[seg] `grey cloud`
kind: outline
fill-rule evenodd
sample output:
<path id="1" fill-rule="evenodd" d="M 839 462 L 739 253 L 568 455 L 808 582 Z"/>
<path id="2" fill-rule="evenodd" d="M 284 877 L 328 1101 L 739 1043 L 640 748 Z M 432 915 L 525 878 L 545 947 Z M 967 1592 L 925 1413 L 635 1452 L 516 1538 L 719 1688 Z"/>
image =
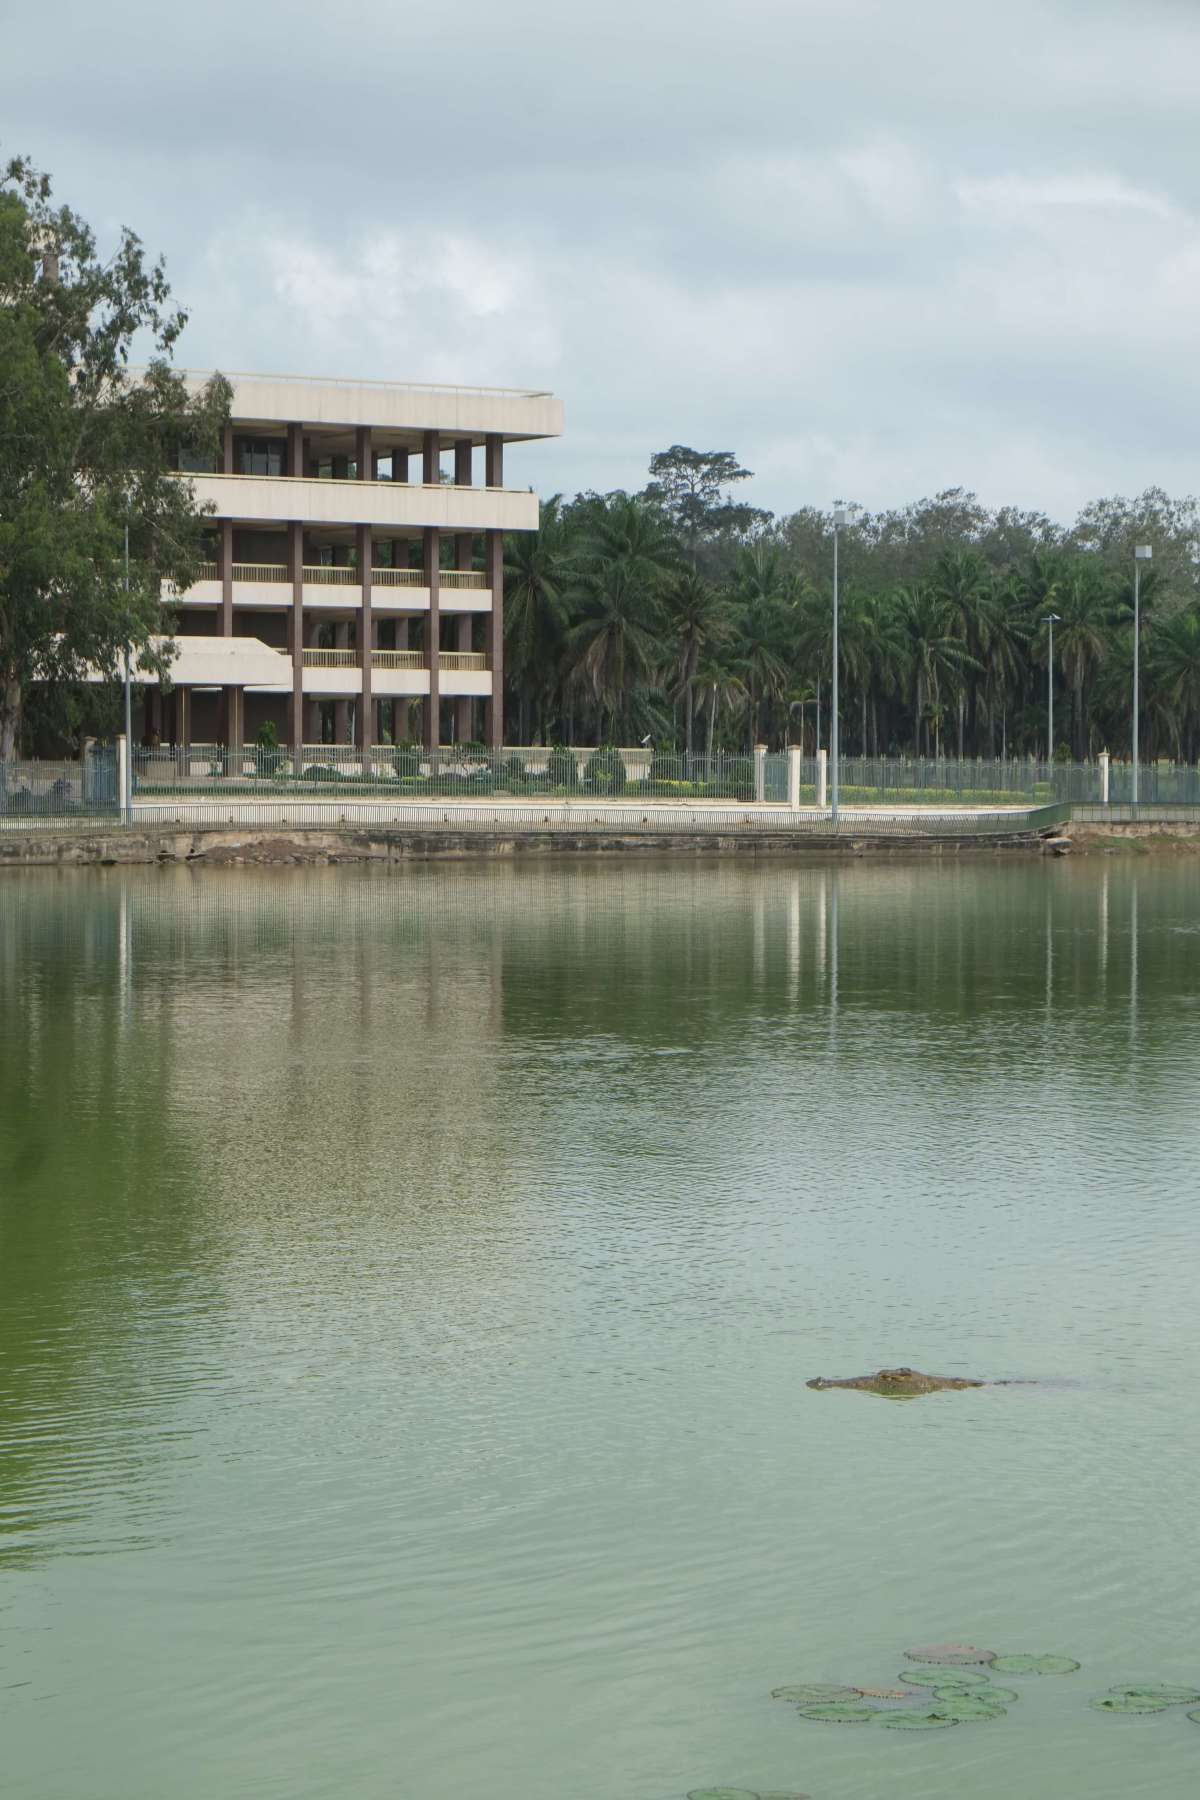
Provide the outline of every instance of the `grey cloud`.
<path id="1" fill-rule="evenodd" d="M 1162 483 L 1192 489 L 1196 281 L 1200 271 L 1200 195 L 1191 138 L 1200 13 L 1184 0 L 953 0 L 614 0 L 606 9 L 462 0 L 453 8 L 354 0 L 335 9 L 271 0 L 179 10 L 128 0 L 111 16 L 70 0 L 7 27 L 3 148 L 28 151 L 105 234 L 127 221 L 167 257 L 174 286 L 193 313 L 183 352 L 193 364 L 555 386 L 567 401 L 568 437 L 513 457 L 515 474 L 545 489 L 642 484 L 649 452 L 675 439 L 735 449 L 758 473 L 753 499 L 778 510 L 846 491 L 877 507 L 950 482 L 1067 515 L 1092 492 Z"/>

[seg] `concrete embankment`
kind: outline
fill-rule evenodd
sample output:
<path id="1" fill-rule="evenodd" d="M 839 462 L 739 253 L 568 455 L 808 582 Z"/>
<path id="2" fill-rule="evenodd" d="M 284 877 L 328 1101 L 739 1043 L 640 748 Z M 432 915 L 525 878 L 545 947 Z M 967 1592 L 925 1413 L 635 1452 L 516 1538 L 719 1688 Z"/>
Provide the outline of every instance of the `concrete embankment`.
<path id="1" fill-rule="evenodd" d="M 0 832 L 0 867 L 141 865 L 161 863 L 274 865 L 556 855 L 730 855 L 760 857 L 819 853 L 843 856 L 914 854 L 952 855 L 1014 849 L 1040 851 L 1039 835 L 1018 830 L 1000 835 L 897 833 L 858 835 L 845 827 L 836 835 L 815 832 L 675 830 L 455 829 L 453 825 L 415 826 L 184 828 L 166 825 L 132 830 Z"/>

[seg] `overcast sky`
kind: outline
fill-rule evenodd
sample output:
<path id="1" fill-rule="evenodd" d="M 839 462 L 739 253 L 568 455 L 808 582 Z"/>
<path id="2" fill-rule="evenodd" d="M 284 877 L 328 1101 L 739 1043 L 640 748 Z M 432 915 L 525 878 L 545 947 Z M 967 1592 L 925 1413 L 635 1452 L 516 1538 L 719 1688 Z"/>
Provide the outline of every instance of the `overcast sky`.
<path id="1" fill-rule="evenodd" d="M 601 6 L 563 0 L 214 0 L 179 8 L 148 0 L 53 0 L 17 11 L 8 0 L 0 61 L 0 150 L 29 154 L 107 240 L 125 222 L 166 258 L 173 287 L 192 315 L 179 358 L 190 366 L 553 387 L 567 404 L 565 439 L 510 454 L 509 478 L 545 491 L 643 485 L 649 454 L 675 441 L 734 451 L 757 473 L 750 499 L 778 511 L 846 496 L 874 509 L 956 484 L 1067 519 L 1087 497 L 1160 483 L 1176 494 L 1197 490 L 1200 183 L 1194 108 L 1200 77 L 1200 0 L 612 0 Z"/>

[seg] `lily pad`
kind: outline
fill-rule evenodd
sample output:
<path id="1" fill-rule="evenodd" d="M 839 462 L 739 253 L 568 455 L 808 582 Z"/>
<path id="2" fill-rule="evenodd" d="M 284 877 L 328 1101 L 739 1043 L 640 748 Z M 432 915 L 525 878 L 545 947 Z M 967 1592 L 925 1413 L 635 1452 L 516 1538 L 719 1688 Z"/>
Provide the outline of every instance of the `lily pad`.
<path id="1" fill-rule="evenodd" d="M 1017 1675 L 1022 1674 L 1035 1675 L 1064 1674 L 1077 1671 L 1081 1666 L 1078 1661 L 1065 1656 L 1047 1655 L 1016 1654 L 997 1657 L 992 1665 L 993 1672 Z"/>
<path id="2" fill-rule="evenodd" d="M 934 1697 L 937 1701 L 965 1699 L 987 1706 L 1005 1707 L 1018 1701 L 1019 1696 L 1015 1690 L 987 1685 L 970 1687 L 956 1684 L 935 1688 Z"/>
<path id="3" fill-rule="evenodd" d="M 830 1703 L 801 1707 L 799 1716 L 824 1722 L 845 1723 L 867 1723 L 875 1716 L 877 1709 L 863 1705 Z"/>
<path id="4" fill-rule="evenodd" d="M 857 1694 L 865 1699 L 884 1701 L 910 1701 L 913 1697 L 911 1689 L 888 1687 L 872 1687 L 862 1686 L 856 1689 Z M 1195 1696 L 1200 1700 L 1200 1695 Z"/>
<path id="5" fill-rule="evenodd" d="M 836 1701 L 855 1702 L 860 1698 L 860 1691 L 855 1687 L 839 1685 L 803 1684 L 778 1688 L 771 1691 L 771 1697 L 801 1705 L 810 1705 Z"/>
<path id="6" fill-rule="evenodd" d="M 760 1795 L 758 1800 L 811 1800 L 811 1796 L 793 1792 L 788 1793 L 772 1791 Z"/>
<path id="7" fill-rule="evenodd" d="M 1093 1709 L 1108 1713 L 1127 1714 L 1152 1713 L 1168 1709 L 1173 1702 L 1143 1694 L 1113 1694 L 1093 1698 L 1089 1703 Z"/>
<path id="8" fill-rule="evenodd" d="M 1200 1709 L 1196 1709 L 1188 1712 L 1185 1716 L 1191 1721 L 1200 1724 Z"/>
<path id="9" fill-rule="evenodd" d="M 1200 1700 L 1200 1690 L 1193 1687 L 1157 1682 L 1141 1682 L 1113 1687 L 1110 1691 L 1113 1695 L 1143 1696 L 1163 1700 L 1167 1705 L 1189 1704 Z"/>
<path id="10" fill-rule="evenodd" d="M 902 1730 L 932 1730 L 956 1726 L 959 1722 L 957 1718 L 950 1717 L 941 1712 L 897 1711 L 879 1714 L 879 1723 L 882 1728 Z"/>
<path id="11" fill-rule="evenodd" d="M 984 1704 L 976 1700 L 971 1696 L 959 1696 L 945 1700 L 938 1700 L 933 1710 L 936 1714 L 962 1722 L 982 1721 L 1005 1716 L 1006 1710 L 1003 1706 L 996 1706 Z"/>
<path id="12" fill-rule="evenodd" d="M 963 1644 L 948 1643 L 907 1650 L 903 1652 L 908 1660 L 919 1663 L 933 1663 L 952 1666 L 990 1665 L 995 1659 L 994 1652 Z"/>
<path id="13" fill-rule="evenodd" d="M 947 1666 L 916 1669 L 902 1672 L 898 1678 L 902 1682 L 917 1686 L 933 1687 L 954 1685 L 961 1687 L 988 1684 L 991 1675 Z"/>

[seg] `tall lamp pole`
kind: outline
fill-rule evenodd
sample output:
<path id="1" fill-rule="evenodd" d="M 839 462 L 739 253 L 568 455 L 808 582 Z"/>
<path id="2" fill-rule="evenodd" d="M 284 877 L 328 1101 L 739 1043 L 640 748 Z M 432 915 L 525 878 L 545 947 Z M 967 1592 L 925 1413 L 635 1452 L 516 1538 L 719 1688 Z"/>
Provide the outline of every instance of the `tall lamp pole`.
<path id="1" fill-rule="evenodd" d="M 1053 657 L 1054 649 L 1053 642 L 1054 624 L 1061 622 L 1061 616 L 1051 613 L 1042 620 L 1049 627 L 1048 668 L 1048 761 L 1051 766 L 1051 779 L 1053 778 L 1054 742 L 1054 705 L 1053 676 L 1054 666 Z"/>
<path id="2" fill-rule="evenodd" d="M 831 781 L 831 820 L 836 823 L 839 811 L 839 531 L 847 522 L 847 509 L 836 503 L 833 513 L 833 597 L 832 620 L 832 687 L 830 741 Z"/>
<path id="3" fill-rule="evenodd" d="M 1139 769 L 1140 747 L 1139 735 L 1140 675 L 1140 567 L 1142 562 L 1150 562 L 1153 553 L 1151 546 L 1143 545 L 1134 548 L 1134 642 L 1133 667 L 1132 759 L 1132 802 L 1137 805 L 1139 798 Z"/>

